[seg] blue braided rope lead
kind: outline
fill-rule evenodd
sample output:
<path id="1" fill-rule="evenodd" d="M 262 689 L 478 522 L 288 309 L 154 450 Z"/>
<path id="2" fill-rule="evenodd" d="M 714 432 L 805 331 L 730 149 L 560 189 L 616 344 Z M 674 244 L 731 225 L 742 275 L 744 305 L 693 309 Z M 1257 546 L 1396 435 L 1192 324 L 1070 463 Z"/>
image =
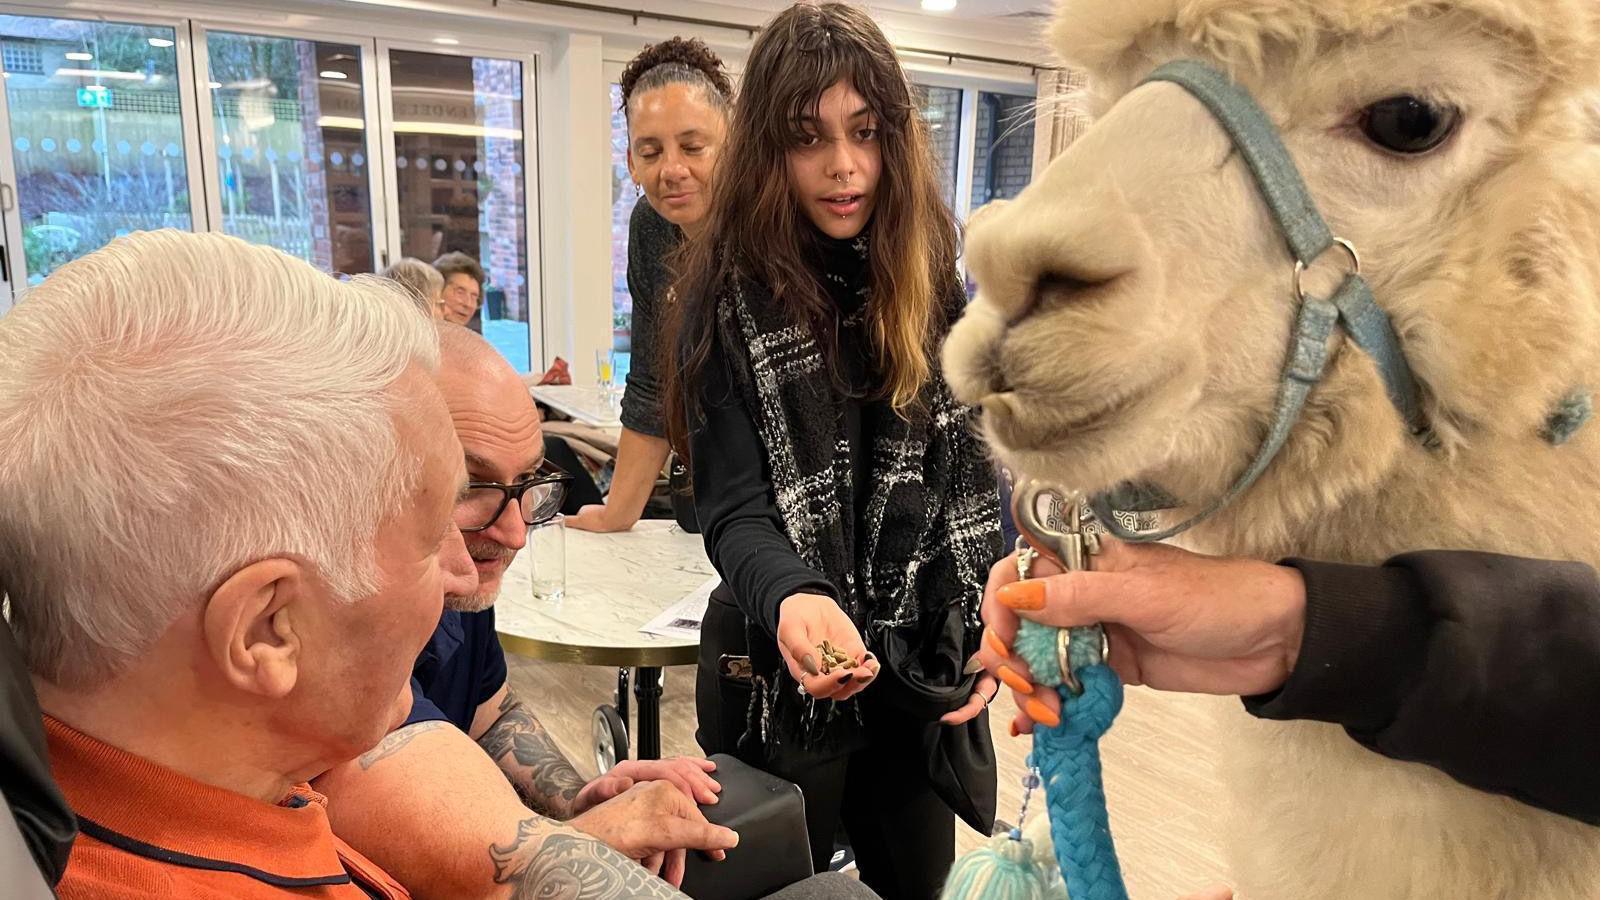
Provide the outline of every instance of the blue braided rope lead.
<path id="1" fill-rule="evenodd" d="M 1056 861 L 1061 868 L 1071 900 L 1128 900 L 1109 827 L 1098 741 L 1110 728 L 1123 703 L 1123 686 L 1113 671 L 1099 660 L 1099 628 L 1071 629 L 1069 662 L 1084 691 L 1076 697 L 1062 684 L 1055 652 L 1056 629 L 1024 621 L 1016 643 L 1017 652 L 1027 661 L 1037 683 L 1055 686 L 1062 699 L 1062 720 L 1056 728 L 1035 727 L 1033 758 L 1043 776 Z M 1089 654 L 1085 649 L 1092 644 L 1094 663 L 1079 668 Z"/>

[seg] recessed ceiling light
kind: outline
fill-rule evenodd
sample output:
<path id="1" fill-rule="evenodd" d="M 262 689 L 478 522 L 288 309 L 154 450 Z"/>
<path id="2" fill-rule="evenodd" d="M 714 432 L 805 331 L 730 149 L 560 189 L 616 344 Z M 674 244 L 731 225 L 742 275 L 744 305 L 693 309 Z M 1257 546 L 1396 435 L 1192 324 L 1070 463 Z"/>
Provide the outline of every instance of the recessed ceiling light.
<path id="1" fill-rule="evenodd" d="M 333 80 L 344 80 L 348 78 L 346 74 L 342 72 L 334 70 L 324 70 L 319 73 L 321 78 Z"/>
<path id="2" fill-rule="evenodd" d="M 94 59 L 93 53 L 78 51 L 64 53 L 64 58 L 75 61 L 90 61 Z"/>
<path id="3" fill-rule="evenodd" d="M 165 48 L 174 46 L 174 41 L 169 39 L 157 38 L 148 38 L 147 41 L 150 46 L 158 48 Z"/>
<path id="4" fill-rule="evenodd" d="M 926 11 L 937 12 L 948 12 L 954 10 L 957 5 L 957 0 L 921 0 L 921 8 Z"/>
<path id="5" fill-rule="evenodd" d="M 147 76 L 142 72 L 135 72 L 108 70 L 97 70 L 70 68 L 58 68 L 55 72 L 55 77 L 72 77 L 140 81 L 145 81 Z"/>
<path id="6" fill-rule="evenodd" d="M 442 36 L 432 39 L 432 42 L 436 44 L 451 46 L 459 45 L 460 41 L 455 38 Z"/>

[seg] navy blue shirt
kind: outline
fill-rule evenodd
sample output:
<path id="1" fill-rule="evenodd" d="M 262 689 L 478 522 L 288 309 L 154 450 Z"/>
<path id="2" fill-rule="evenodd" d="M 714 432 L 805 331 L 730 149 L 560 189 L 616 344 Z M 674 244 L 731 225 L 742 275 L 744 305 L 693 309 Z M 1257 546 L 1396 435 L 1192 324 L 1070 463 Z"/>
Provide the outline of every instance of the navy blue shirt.
<path id="1" fill-rule="evenodd" d="M 494 696 L 506 682 L 507 665 L 496 631 L 493 607 L 480 612 L 444 611 L 438 626 L 416 661 L 412 676 L 413 707 L 404 725 L 433 720 L 449 721 L 468 734 L 479 706 Z"/>

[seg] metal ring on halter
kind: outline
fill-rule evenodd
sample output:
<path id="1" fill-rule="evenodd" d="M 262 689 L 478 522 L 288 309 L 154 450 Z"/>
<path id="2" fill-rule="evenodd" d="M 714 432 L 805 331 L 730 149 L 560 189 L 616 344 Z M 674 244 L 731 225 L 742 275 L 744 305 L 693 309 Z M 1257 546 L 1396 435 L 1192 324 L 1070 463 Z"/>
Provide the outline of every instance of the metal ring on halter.
<path id="1" fill-rule="evenodd" d="M 1333 243 L 1344 250 L 1349 258 L 1351 265 L 1351 275 L 1361 275 L 1361 263 L 1359 255 L 1353 244 L 1346 239 L 1335 237 Z M 1305 262 L 1297 260 L 1295 264 L 1293 279 L 1293 286 L 1296 299 L 1303 302 L 1306 296 L 1303 290 L 1303 276 L 1308 267 Z"/>
<path id="2" fill-rule="evenodd" d="M 1027 580 L 1031 577 L 1031 565 L 1038 555 L 1038 551 L 1026 544 L 1025 539 L 1019 537 L 1017 541 L 1016 554 L 1016 564 L 1019 582 Z"/>
<path id="3" fill-rule="evenodd" d="M 1075 696 L 1080 696 L 1083 692 L 1083 686 L 1073 671 L 1070 661 L 1070 628 L 1059 628 L 1057 634 L 1057 659 L 1061 675 L 1061 683 Z"/>

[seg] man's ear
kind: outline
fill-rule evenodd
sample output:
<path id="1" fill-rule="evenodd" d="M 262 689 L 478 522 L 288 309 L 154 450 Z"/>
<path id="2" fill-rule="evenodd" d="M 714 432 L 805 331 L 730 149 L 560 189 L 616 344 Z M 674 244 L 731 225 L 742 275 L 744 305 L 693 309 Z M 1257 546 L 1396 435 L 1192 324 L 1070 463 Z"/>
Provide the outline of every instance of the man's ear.
<path id="1" fill-rule="evenodd" d="M 278 700 L 290 693 L 297 680 L 302 638 L 295 625 L 304 621 L 311 585 L 315 583 L 301 563 L 290 559 L 276 558 L 255 562 L 234 573 L 215 590 L 205 606 L 202 627 L 210 657 L 228 683 L 240 691 Z"/>

